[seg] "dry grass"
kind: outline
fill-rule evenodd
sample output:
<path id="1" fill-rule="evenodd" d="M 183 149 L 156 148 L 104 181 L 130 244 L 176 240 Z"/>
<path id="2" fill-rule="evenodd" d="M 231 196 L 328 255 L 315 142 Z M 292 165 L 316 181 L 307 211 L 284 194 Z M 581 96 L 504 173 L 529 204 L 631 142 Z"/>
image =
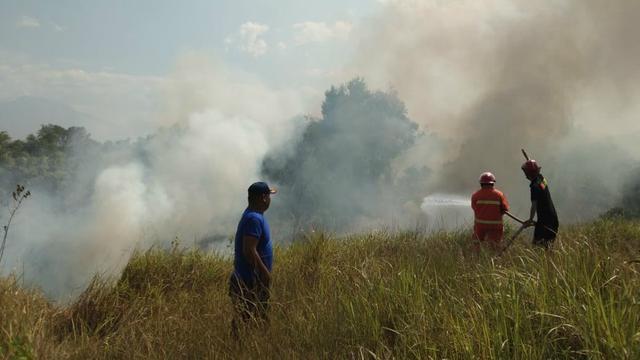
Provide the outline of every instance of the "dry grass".
<path id="1" fill-rule="evenodd" d="M 0 281 L 1 353 L 4 357 L 101 359 L 106 358 L 411 358 L 493 358 L 516 359 L 577 358 L 640 358 L 640 223 L 611 220 L 564 228 L 560 242 L 553 253 L 531 248 L 523 240 L 498 259 L 486 254 L 474 257 L 465 256 L 467 233 L 440 233 L 429 236 L 410 232 L 381 232 L 336 238 L 321 234 L 303 239 L 284 249 L 277 249 L 270 326 L 245 330 L 240 342 L 230 336 L 231 307 L 226 291 L 231 265 L 229 259 L 195 250 L 164 250 L 156 248 L 134 255 L 117 283 L 96 279 L 75 303 L 57 309 L 37 292 L 21 289 L 13 278 Z"/>

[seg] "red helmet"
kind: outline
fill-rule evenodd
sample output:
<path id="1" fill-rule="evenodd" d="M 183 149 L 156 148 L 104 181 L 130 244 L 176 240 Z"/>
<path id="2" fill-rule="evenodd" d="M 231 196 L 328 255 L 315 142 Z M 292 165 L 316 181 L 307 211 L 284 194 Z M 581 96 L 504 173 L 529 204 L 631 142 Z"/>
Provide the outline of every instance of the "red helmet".
<path id="1" fill-rule="evenodd" d="M 490 172 L 485 172 L 481 174 L 479 180 L 480 184 L 491 184 L 491 185 L 495 184 L 496 180 L 495 176 Z"/>
<path id="2" fill-rule="evenodd" d="M 525 174 L 529 176 L 537 176 L 540 172 L 541 168 L 537 163 L 535 160 L 531 159 L 532 160 L 527 160 L 521 167 Z"/>

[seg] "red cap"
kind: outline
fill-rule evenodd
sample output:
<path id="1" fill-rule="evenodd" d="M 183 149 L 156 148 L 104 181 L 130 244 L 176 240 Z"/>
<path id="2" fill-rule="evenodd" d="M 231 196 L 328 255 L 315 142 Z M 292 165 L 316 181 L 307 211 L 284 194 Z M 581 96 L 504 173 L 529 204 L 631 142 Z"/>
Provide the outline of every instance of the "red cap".
<path id="1" fill-rule="evenodd" d="M 527 160 L 521 167 L 525 174 L 529 176 L 537 176 L 540 172 L 541 168 L 537 163 L 535 160 L 531 159 L 532 160 Z"/>

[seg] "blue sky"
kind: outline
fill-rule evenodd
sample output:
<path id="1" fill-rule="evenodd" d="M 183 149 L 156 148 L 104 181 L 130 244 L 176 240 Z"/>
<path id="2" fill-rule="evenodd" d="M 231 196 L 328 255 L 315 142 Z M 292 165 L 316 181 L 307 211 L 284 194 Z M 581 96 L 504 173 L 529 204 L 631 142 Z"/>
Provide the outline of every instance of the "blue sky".
<path id="1" fill-rule="evenodd" d="M 353 41 L 359 24 L 380 11 L 381 5 L 377 0 L 309 1 L 283 0 L 262 1 L 258 0 L 213 1 L 199 0 L 180 2 L 162 0 L 122 1 L 36 1 L 4 0 L 0 5 L 0 102 L 23 96 L 33 96 L 58 101 L 88 115 L 101 124 L 93 130 L 101 138 L 122 136 L 117 132 L 110 133 L 106 123 L 115 117 L 139 124 L 133 131 L 137 134 L 149 131 L 151 110 L 160 100 L 152 89 L 174 71 L 176 64 L 184 54 L 196 52 L 223 62 L 228 67 L 246 73 L 275 88 L 322 87 L 330 83 L 329 74 L 350 61 Z M 16 130 L 22 125 L 2 123 L 3 127 L 20 135 L 27 129 Z"/>
<path id="2" fill-rule="evenodd" d="M 376 2 L 371 0 L 359 0 L 310 2 L 289 0 L 267 1 L 236 0 L 232 1 L 189 1 L 179 5 L 174 1 L 4 1 L 0 7 L 0 42 L 5 50 L 27 54 L 36 58 L 61 64 L 81 64 L 91 69 L 111 69 L 122 72 L 150 75 L 160 75 L 169 71 L 176 56 L 185 51 L 197 49 L 212 51 L 248 65 L 252 64 L 246 58 L 225 50 L 225 38 L 237 31 L 243 23 L 252 22 L 266 25 L 270 28 L 263 36 L 269 43 L 288 42 L 293 36 L 293 24 L 311 21 L 331 24 L 337 21 L 353 22 L 371 13 L 376 7 Z"/>
<path id="3" fill-rule="evenodd" d="M 185 102 L 194 100 L 188 96 L 205 97 L 204 90 L 223 95 L 236 84 L 251 82 L 251 95 L 242 105 L 276 94 L 273 103 L 297 103 L 284 113 L 301 112 L 317 114 L 323 93 L 330 85 L 344 82 L 355 76 L 363 76 L 371 87 L 379 89 L 394 88 L 406 104 L 413 120 L 443 134 L 452 135 L 457 127 L 451 125 L 461 111 L 472 104 L 493 86 L 491 75 L 502 54 L 498 51 L 512 31 L 536 19 L 563 10 L 554 1 L 540 2 L 505 0 L 335 0 L 314 1 L 282 0 L 187 1 L 147 0 L 128 1 L 34 0 L 1 0 L 0 5 L 0 128 L 19 138 L 38 129 L 39 124 L 2 117 L 4 104 L 21 97 L 38 98 L 57 103 L 59 110 L 65 106 L 75 113 L 70 117 L 87 119 L 76 125 L 85 126 L 98 139 L 116 139 L 149 134 L 159 126 L 157 118 L 176 113 L 165 109 L 178 98 Z M 615 90 L 631 76 L 614 77 L 631 64 L 636 53 L 633 40 L 625 41 L 632 30 L 616 34 L 613 30 L 627 26 L 625 22 L 612 26 L 589 20 L 584 27 L 571 27 L 576 19 L 560 17 L 568 22 L 561 27 L 570 33 L 584 31 L 580 43 L 594 43 L 600 54 L 618 62 L 606 68 L 601 83 L 584 89 L 589 93 L 575 102 L 576 118 L 596 131 L 603 131 L 600 119 L 613 110 L 624 126 L 604 129 L 612 133 L 625 132 L 628 127 L 638 128 L 636 110 L 621 115 Z M 209 100 L 217 107 L 236 100 L 220 96 Z M 601 51 L 604 46 L 619 46 L 622 55 L 612 55 L 613 51 Z M 174 85 L 177 78 L 180 89 L 170 89 L 171 97 L 167 97 L 167 85 Z M 210 74 L 209 80 L 198 82 L 199 71 Z M 612 103 L 604 114 L 599 112 L 607 101 Z M 633 7 L 632 2 L 619 1 L 616 5 Z M 238 101 L 230 112 L 243 108 Z M 563 2 L 577 7 L 581 1 Z M 211 81 L 225 81 L 212 87 Z M 636 81 L 625 87 L 635 89 Z M 622 15 L 634 12 L 614 11 Z"/>

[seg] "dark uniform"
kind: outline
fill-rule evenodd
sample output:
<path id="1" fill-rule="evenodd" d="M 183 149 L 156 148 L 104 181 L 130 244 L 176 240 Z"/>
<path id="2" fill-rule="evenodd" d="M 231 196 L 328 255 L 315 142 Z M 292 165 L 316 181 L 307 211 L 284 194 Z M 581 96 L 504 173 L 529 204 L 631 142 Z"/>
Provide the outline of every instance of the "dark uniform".
<path id="1" fill-rule="evenodd" d="M 537 219 L 534 232 L 533 244 L 548 247 L 556 238 L 559 225 L 557 214 L 552 200 L 546 179 L 541 174 L 532 180 L 530 185 L 531 193 L 531 201 L 536 203 L 536 209 Z"/>

